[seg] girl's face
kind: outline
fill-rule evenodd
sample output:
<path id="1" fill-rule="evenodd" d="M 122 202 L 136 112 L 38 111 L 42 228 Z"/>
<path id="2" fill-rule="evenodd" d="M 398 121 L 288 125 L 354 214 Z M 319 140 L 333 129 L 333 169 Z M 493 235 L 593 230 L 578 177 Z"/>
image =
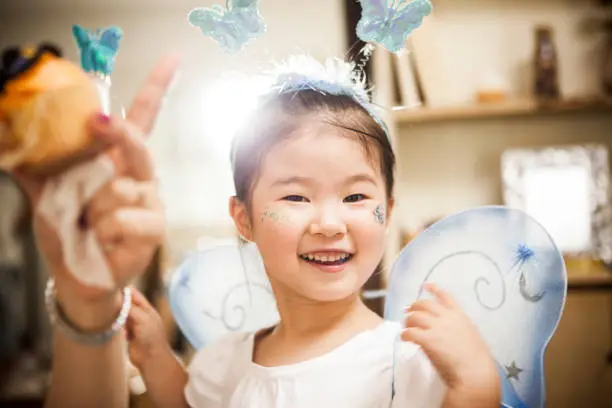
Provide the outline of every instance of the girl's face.
<path id="1" fill-rule="evenodd" d="M 384 250 L 384 238 L 391 207 L 387 201 L 384 180 L 377 166 L 378 156 L 368 157 L 358 138 L 343 134 L 333 126 L 321 124 L 300 128 L 296 134 L 274 146 L 267 154 L 261 164 L 260 173 L 252 191 L 251 202 L 251 218 L 249 223 L 245 208 L 232 212 L 242 235 L 257 244 L 276 295 L 318 301 L 332 301 L 346 298 L 357 293 L 371 275 L 382 258 Z"/>

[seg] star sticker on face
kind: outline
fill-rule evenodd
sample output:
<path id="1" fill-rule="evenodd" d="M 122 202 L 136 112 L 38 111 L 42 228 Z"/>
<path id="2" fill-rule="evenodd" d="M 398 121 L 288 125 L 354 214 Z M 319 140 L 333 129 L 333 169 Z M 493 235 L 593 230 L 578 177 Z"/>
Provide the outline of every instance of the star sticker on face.
<path id="1" fill-rule="evenodd" d="M 519 375 L 523 370 L 516 366 L 516 363 L 513 361 L 510 366 L 505 366 L 505 368 L 507 372 L 506 376 L 508 380 L 513 379 L 513 378 L 518 381 L 520 380 Z"/>

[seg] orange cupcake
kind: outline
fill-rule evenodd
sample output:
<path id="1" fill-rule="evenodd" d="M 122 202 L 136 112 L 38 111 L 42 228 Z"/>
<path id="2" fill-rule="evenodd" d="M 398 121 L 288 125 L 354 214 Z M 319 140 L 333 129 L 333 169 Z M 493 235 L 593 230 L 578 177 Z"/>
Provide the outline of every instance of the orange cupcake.
<path id="1" fill-rule="evenodd" d="M 99 95 L 89 76 L 77 65 L 63 58 L 58 48 L 48 44 L 43 44 L 38 49 L 24 48 L 10 48 L 3 53 L 0 75 L 0 168 L 11 169 L 17 168 L 31 174 L 48 175 L 62 169 L 82 155 L 92 145 L 92 141 L 86 129 L 86 122 L 91 115 L 101 109 Z"/>

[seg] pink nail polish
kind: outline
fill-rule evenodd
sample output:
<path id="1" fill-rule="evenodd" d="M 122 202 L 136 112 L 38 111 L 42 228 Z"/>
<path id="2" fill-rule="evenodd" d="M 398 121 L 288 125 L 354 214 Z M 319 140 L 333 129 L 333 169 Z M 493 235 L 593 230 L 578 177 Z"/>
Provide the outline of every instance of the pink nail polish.
<path id="1" fill-rule="evenodd" d="M 98 123 L 103 124 L 105 125 L 109 123 L 111 118 L 107 115 L 103 113 L 98 113 L 96 118 L 98 122 Z"/>

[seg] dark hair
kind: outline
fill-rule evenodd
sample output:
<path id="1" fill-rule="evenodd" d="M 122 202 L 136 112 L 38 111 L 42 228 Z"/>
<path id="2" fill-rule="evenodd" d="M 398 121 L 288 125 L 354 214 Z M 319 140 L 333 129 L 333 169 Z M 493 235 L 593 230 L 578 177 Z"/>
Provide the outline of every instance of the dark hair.
<path id="1" fill-rule="evenodd" d="M 60 48 L 53 44 L 49 43 L 42 43 L 33 54 L 29 54 L 25 48 L 14 47 L 10 47 L 3 50 L 0 60 L 0 93 L 4 92 L 6 84 L 11 80 L 27 72 L 37 64 L 46 52 L 58 58 L 62 57 L 62 52 Z"/>
<path id="2" fill-rule="evenodd" d="M 274 145 L 288 137 L 314 115 L 318 116 L 323 122 L 345 130 L 348 137 L 355 137 L 359 139 L 368 157 L 373 160 L 377 157 L 379 168 L 384 180 L 388 199 L 393 196 L 394 182 L 395 156 L 386 132 L 383 128 L 362 105 L 349 96 L 326 94 L 318 90 L 305 89 L 292 92 L 278 93 L 266 97 L 253 114 L 245 127 L 241 129 L 233 140 L 231 154 L 235 190 L 237 199 L 249 206 L 253 185 L 259 174 L 260 165 L 265 155 Z"/>

